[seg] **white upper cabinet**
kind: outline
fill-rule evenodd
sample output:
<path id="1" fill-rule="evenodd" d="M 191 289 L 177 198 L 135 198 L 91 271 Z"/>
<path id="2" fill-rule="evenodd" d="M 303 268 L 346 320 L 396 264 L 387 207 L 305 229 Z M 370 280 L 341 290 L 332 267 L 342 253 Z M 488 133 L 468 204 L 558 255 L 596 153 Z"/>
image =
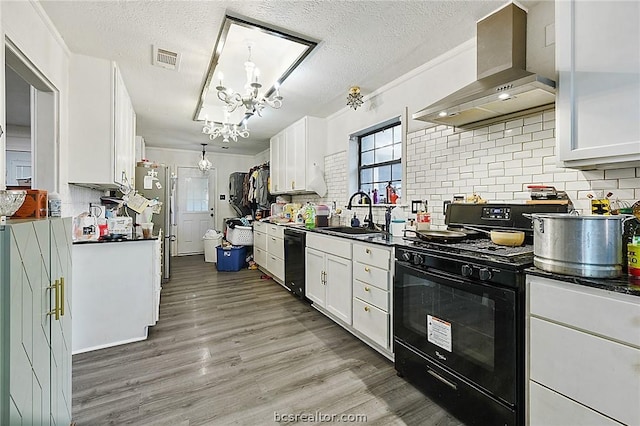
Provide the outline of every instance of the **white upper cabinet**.
<path id="1" fill-rule="evenodd" d="M 555 1 L 556 21 L 556 61 L 559 81 L 556 114 L 557 122 L 556 133 L 558 159 L 563 166 L 582 169 L 627 167 L 640 165 L 640 70 L 640 3 L 635 1 L 618 1 L 614 2 L 581 0 Z"/>
<path id="2" fill-rule="evenodd" d="M 272 193 L 299 193 L 312 192 L 309 185 L 313 177 L 312 173 L 314 162 L 322 170 L 324 166 L 324 160 L 326 140 L 326 124 L 324 119 L 307 116 L 296 122 L 271 138 L 270 152 L 271 156 L 271 167 Z"/>
<path id="3" fill-rule="evenodd" d="M 132 183 L 135 164 L 135 113 L 128 93 L 117 65 L 113 61 L 73 54 L 70 61 L 69 92 L 69 182 L 104 188 L 115 188 L 117 184 Z"/>

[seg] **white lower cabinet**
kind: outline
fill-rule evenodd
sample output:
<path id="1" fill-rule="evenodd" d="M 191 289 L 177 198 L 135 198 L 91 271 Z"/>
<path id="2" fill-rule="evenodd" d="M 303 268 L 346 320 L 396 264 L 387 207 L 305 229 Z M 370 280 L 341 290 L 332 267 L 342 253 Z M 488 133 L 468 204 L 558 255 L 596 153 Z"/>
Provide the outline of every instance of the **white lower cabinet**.
<path id="1" fill-rule="evenodd" d="M 312 302 L 332 315 L 347 325 L 352 325 L 352 293 L 351 282 L 352 278 L 351 261 L 351 244 L 348 240 L 312 234 L 307 234 L 305 279 L 306 283 L 306 295 Z M 331 249 L 332 253 L 328 253 L 323 250 Z"/>
<path id="2" fill-rule="evenodd" d="M 640 368 L 640 320 L 640 298 L 632 296 L 529 275 L 527 279 L 528 294 L 529 414 L 530 425 L 598 424 L 640 424 Z"/>
<path id="3" fill-rule="evenodd" d="M 390 313 L 391 301 L 392 256 L 389 248 L 379 247 L 369 244 L 353 243 L 353 327 L 369 339 L 391 353 L 391 317 Z"/>
<path id="4" fill-rule="evenodd" d="M 284 227 L 264 222 L 255 221 L 253 225 L 254 239 L 254 261 L 266 272 L 281 284 L 284 282 L 284 273 L 285 269 L 284 262 Z"/>
<path id="5" fill-rule="evenodd" d="M 330 237 L 308 232 L 306 243 L 306 297 L 311 300 L 316 308 L 333 319 L 361 340 L 388 358 L 393 360 L 392 337 L 392 297 L 393 261 L 392 249 L 381 245 L 357 242 L 344 238 Z"/>

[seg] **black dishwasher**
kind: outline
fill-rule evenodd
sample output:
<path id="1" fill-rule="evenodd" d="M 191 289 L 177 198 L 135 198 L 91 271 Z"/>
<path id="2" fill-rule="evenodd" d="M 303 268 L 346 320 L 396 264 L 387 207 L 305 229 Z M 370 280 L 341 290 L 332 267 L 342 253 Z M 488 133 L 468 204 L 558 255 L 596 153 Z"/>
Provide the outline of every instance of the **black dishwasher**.
<path id="1" fill-rule="evenodd" d="M 305 296 L 305 249 L 306 233 L 304 229 L 298 229 L 291 227 L 284 230 L 285 277 L 284 286 L 288 289 L 295 295 L 299 297 L 303 300 L 307 300 Z"/>

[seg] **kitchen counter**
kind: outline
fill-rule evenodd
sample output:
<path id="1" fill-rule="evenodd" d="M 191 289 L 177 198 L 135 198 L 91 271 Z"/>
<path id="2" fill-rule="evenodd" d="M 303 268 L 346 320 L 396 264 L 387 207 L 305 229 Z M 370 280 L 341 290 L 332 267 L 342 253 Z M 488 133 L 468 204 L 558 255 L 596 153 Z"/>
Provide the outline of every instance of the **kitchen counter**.
<path id="1" fill-rule="evenodd" d="M 536 267 L 532 267 L 525 270 L 527 274 L 543 277 L 560 281 L 606 290 L 619 293 L 627 294 L 640 297 L 640 280 L 631 279 L 627 275 L 623 275 L 622 277 L 610 279 L 590 278 L 566 275 L 544 271 Z"/>
<path id="2" fill-rule="evenodd" d="M 126 242 L 145 241 L 153 241 L 158 239 L 157 235 L 149 238 L 136 237 L 129 239 L 102 240 L 80 240 L 72 242 L 74 245 L 81 244 L 88 244 L 101 243 L 99 244 L 108 243 L 122 243 Z"/>

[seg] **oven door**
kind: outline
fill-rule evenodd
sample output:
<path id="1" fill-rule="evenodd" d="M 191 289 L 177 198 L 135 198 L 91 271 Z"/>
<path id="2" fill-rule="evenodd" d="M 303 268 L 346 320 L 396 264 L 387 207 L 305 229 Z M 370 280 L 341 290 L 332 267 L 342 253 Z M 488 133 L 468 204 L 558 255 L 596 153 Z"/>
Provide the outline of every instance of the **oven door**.
<path id="1" fill-rule="evenodd" d="M 492 286 L 435 270 L 422 270 L 397 260 L 394 284 L 394 338 L 409 346 L 438 364 L 482 388 L 508 404 L 516 404 L 516 290 Z"/>

